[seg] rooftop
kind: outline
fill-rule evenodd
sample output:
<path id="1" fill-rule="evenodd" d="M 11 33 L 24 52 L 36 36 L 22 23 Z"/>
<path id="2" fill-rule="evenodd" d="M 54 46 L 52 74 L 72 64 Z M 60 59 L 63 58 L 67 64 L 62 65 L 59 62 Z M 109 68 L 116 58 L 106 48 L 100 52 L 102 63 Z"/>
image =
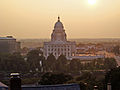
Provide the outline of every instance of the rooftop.
<path id="1" fill-rule="evenodd" d="M 0 37 L 0 40 L 17 40 L 11 36 L 6 36 L 8 37 Z"/>

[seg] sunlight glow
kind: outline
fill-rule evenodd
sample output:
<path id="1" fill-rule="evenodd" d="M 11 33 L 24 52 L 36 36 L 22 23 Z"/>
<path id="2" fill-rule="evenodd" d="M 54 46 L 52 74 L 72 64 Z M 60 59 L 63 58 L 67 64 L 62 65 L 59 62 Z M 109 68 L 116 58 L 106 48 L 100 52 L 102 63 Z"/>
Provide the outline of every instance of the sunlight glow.
<path id="1" fill-rule="evenodd" d="M 90 5 L 94 5 L 96 2 L 96 0 L 88 0 L 88 2 Z"/>

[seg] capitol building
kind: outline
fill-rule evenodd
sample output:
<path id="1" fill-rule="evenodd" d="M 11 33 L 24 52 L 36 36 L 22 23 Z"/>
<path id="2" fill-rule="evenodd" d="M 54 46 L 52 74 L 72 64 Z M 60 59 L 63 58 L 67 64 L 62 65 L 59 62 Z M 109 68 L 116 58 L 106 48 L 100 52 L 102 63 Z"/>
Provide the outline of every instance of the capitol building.
<path id="1" fill-rule="evenodd" d="M 65 55 L 67 59 L 73 58 L 71 57 L 74 56 L 76 51 L 76 43 L 75 42 L 67 41 L 67 36 L 65 32 L 64 27 L 61 21 L 60 22 L 60 17 L 58 17 L 58 21 L 55 23 L 53 31 L 51 35 L 51 41 L 49 42 L 44 42 L 44 55 L 46 58 L 52 53 L 56 58 L 56 59 L 61 55 Z"/>

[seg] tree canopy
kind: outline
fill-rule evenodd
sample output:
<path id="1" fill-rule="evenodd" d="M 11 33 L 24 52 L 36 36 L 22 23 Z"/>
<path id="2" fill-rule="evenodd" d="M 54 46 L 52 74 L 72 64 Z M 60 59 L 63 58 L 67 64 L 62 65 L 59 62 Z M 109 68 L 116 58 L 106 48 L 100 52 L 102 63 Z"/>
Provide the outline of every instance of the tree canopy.
<path id="1" fill-rule="evenodd" d="M 39 83 L 41 85 L 52 85 L 59 84 L 63 84 L 72 79 L 72 76 L 63 74 L 64 73 L 53 73 L 47 72 L 49 73 L 46 73 L 42 75 L 40 80 Z"/>

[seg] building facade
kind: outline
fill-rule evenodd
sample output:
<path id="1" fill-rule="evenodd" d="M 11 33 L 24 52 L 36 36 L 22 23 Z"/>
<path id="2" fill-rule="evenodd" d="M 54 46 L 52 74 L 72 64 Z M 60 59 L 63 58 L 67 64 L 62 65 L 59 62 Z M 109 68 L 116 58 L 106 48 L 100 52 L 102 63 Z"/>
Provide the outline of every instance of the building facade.
<path id="1" fill-rule="evenodd" d="M 8 37 L 0 37 L 0 53 L 8 53 L 19 52 L 20 50 L 20 42 L 17 42 L 16 39 L 11 36 L 6 36 Z"/>
<path id="2" fill-rule="evenodd" d="M 55 23 L 53 33 L 52 31 L 51 37 L 51 41 L 49 42 L 44 42 L 44 56 L 47 58 L 49 55 L 50 54 L 52 53 L 56 58 L 57 59 L 61 54 L 62 56 L 62 54 L 66 56 L 67 59 L 68 57 L 68 59 L 72 57 L 74 54 L 75 56 L 76 48 L 76 43 L 75 42 L 67 41 L 67 36 L 65 32 L 64 27 L 61 21 L 60 22 L 60 17 L 58 17 L 58 21 Z"/>

